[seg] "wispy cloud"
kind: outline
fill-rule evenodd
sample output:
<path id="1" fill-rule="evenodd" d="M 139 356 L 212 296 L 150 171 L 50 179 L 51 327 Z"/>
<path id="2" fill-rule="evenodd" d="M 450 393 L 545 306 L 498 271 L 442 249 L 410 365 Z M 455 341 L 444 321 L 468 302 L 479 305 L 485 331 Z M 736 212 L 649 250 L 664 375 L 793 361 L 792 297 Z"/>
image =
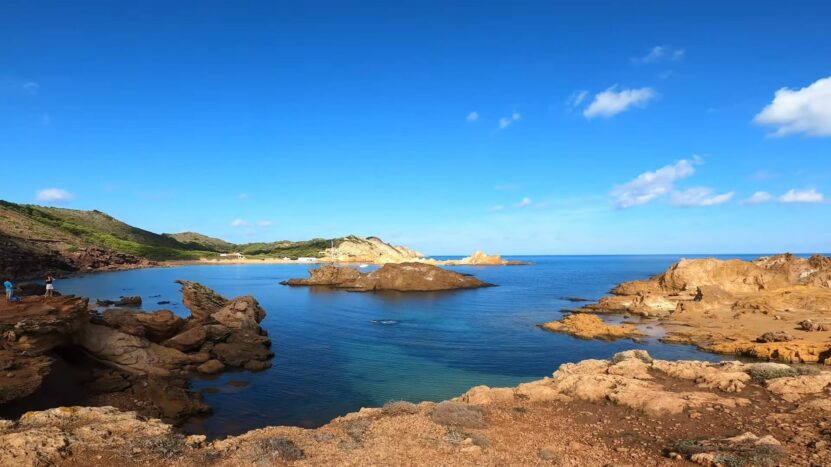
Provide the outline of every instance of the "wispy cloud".
<path id="1" fill-rule="evenodd" d="M 491 207 L 490 211 L 495 212 L 500 212 L 505 210 L 503 209 L 505 209 L 503 205 L 496 205 L 492 207 Z"/>
<path id="2" fill-rule="evenodd" d="M 674 183 L 678 180 L 691 176 L 695 171 L 694 165 L 700 163 L 700 157 L 694 156 L 690 159 L 683 159 L 673 164 L 662 167 L 654 171 L 643 172 L 634 179 L 624 184 L 616 186 L 610 193 L 613 205 L 618 208 L 627 208 L 648 203 L 658 198 L 668 194 L 674 190 Z"/>
<path id="3" fill-rule="evenodd" d="M 31 93 L 37 93 L 40 87 L 39 83 L 31 81 L 25 81 L 21 86 L 24 91 Z"/>
<path id="4" fill-rule="evenodd" d="M 781 203 L 821 203 L 824 199 L 824 195 L 812 188 L 810 189 L 800 190 L 796 189 L 792 189 L 779 197 L 778 200 Z"/>
<path id="5" fill-rule="evenodd" d="M 582 105 L 589 96 L 589 91 L 585 90 L 579 90 L 574 92 L 566 99 L 566 104 L 570 109 L 574 109 Z"/>
<path id="6" fill-rule="evenodd" d="M 775 198 L 769 193 L 764 191 L 757 191 L 747 198 L 739 202 L 740 205 L 756 205 L 766 203 L 771 201 Z"/>
<path id="7" fill-rule="evenodd" d="M 523 197 L 518 203 L 514 204 L 515 209 L 516 208 L 523 208 L 531 205 L 533 200 L 529 197 Z"/>
<path id="8" fill-rule="evenodd" d="M 57 188 L 48 188 L 40 190 L 36 194 L 36 199 L 41 202 L 47 202 L 59 204 L 68 202 L 74 199 L 74 195 L 65 189 Z"/>
<path id="9" fill-rule="evenodd" d="M 661 62 L 673 62 L 682 59 L 685 55 L 685 50 L 682 48 L 677 48 L 666 45 L 652 47 L 645 55 L 637 57 L 633 57 L 630 59 L 633 63 L 644 64 L 649 64 Z"/>
<path id="10" fill-rule="evenodd" d="M 589 120 L 597 117 L 608 118 L 633 108 L 642 108 L 646 106 L 648 102 L 655 98 L 657 94 L 652 88 L 648 87 L 633 89 L 623 89 L 618 92 L 616 84 L 602 92 L 595 95 L 594 99 L 591 103 L 583 112 L 583 116 Z"/>
<path id="11" fill-rule="evenodd" d="M 268 227 L 272 225 L 272 221 L 266 220 L 261 220 L 257 222 L 257 226 L 262 227 Z"/>
<path id="12" fill-rule="evenodd" d="M 707 187 L 695 187 L 686 190 L 673 192 L 671 196 L 671 204 L 678 207 L 698 207 L 719 205 L 727 202 L 732 199 L 734 192 L 730 192 L 719 194 L 714 194 L 714 189 Z"/>
<path id="13" fill-rule="evenodd" d="M 758 191 L 749 197 L 741 201 L 739 205 L 757 205 L 776 201 L 776 202 L 785 204 L 802 203 L 807 204 L 820 203 L 824 201 L 824 195 L 813 188 L 808 189 L 792 189 L 777 197 L 775 197 L 769 193 L 764 191 Z"/>
<path id="14" fill-rule="evenodd" d="M 513 112 L 510 117 L 506 117 L 500 118 L 498 123 L 499 125 L 499 129 L 503 130 L 507 128 L 514 123 L 521 120 L 521 114 L 518 112 Z"/>
<path id="15" fill-rule="evenodd" d="M 479 120 L 480 116 L 478 112 L 474 111 L 472 111 L 467 115 L 466 120 L 469 122 L 475 122 Z"/>
<path id="16" fill-rule="evenodd" d="M 238 218 L 231 221 L 230 226 L 236 228 L 248 226 L 249 224 L 248 222 L 240 218 Z"/>
<path id="17" fill-rule="evenodd" d="M 516 184 L 510 183 L 506 183 L 502 184 L 498 184 L 494 186 L 494 190 L 499 191 L 513 191 L 518 189 L 520 187 Z"/>
<path id="18" fill-rule="evenodd" d="M 800 133 L 810 136 L 824 137 L 831 136 L 831 76 L 819 80 L 806 87 L 796 90 L 784 87 L 775 92 L 774 100 L 753 118 L 756 124 L 771 126 L 776 128 L 772 136 L 783 136 Z"/>

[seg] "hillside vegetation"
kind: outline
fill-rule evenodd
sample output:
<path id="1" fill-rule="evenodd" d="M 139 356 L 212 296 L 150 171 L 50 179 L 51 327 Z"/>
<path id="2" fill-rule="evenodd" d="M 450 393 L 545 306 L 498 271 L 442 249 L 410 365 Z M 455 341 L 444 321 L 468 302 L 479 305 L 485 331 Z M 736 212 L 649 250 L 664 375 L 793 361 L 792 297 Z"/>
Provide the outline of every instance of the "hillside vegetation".
<path id="1" fill-rule="evenodd" d="M 16 204 L 0 200 L 0 209 L 8 212 L 0 229 L 24 240 L 35 241 L 34 234 L 42 241 L 53 241 L 59 239 L 66 244 L 66 250 L 70 252 L 93 246 L 152 260 L 187 259 L 195 259 L 216 255 L 215 251 L 199 249 L 166 236 L 157 234 L 131 226 L 99 211 L 85 211 Z"/>

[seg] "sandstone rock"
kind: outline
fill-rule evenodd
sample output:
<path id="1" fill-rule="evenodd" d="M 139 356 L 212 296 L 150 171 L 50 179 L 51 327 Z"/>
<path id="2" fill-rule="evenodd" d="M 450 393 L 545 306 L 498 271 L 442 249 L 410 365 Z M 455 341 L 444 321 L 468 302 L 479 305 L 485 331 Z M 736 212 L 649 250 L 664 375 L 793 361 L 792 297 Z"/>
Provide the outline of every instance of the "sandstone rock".
<path id="1" fill-rule="evenodd" d="M 831 259 L 820 256 L 805 259 L 786 254 L 751 261 L 706 259 L 681 260 L 663 273 L 646 280 L 623 283 L 613 289 L 613 295 L 573 311 L 588 313 L 620 313 L 658 318 L 668 334 L 661 341 L 692 344 L 709 351 L 794 363 L 831 363 L 831 343 L 823 333 L 791 334 L 791 330 L 797 328 L 815 331 L 824 330 L 828 326 L 822 324 L 831 308 Z"/>
<path id="2" fill-rule="evenodd" d="M 165 341 L 163 345 L 174 348 L 183 352 L 187 352 L 199 348 L 205 342 L 207 335 L 205 328 L 202 326 L 196 326 L 181 333 Z"/>
<path id="3" fill-rule="evenodd" d="M 560 321 L 554 321 L 542 324 L 539 327 L 549 331 L 565 333 L 581 338 L 588 339 L 602 339 L 611 340 L 623 338 L 634 338 L 642 335 L 635 326 L 627 324 L 618 325 L 608 324 L 596 316 L 583 314 L 576 314 L 567 316 Z"/>
<path id="4" fill-rule="evenodd" d="M 182 286 L 181 292 L 183 296 L 183 305 L 190 310 L 194 318 L 201 321 L 205 320 L 225 306 L 228 300 L 201 284 L 189 281 L 180 280 L 176 281 Z"/>
<path id="5" fill-rule="evenodd" d="M 109 327 L 92 324 L 86 324 L 75 334 L 75 342 L 97 358 L 105 361 L 127 372 L 149 375 L 166 376 L 170 375 L 172 370 L 180 369 L 190 362 L 188 356 L 178 350 L 153 343 L 145 339 L 118 331 Z"/>
<path id="6" fill-rule="evenodd" d="M 821 394 L 828 394 L 831 389 L 831 372 L 824 372 L 817 375 L 813 375 L 786 377 L 772 379 L 767 381 L 767 390 L 790 402 L 796 401 L 808 395 Z"/>
<path id="7" fill-rule="evenodd" d="M 376 237 L 364 237 L 351 236 L 342 241 L 333 248 L 326 249 L 322 254 L 323 259 L 334 260 L 338 262 L 369 263 L 381 264 L 390 263 L 397 263 L 422 259 L 424 255 L 406 247 L 389 244 Z"/>
<path id="8" fill-rule="evenodd" d="M 71 340 L 70 335 L 88 320 L 90 315 L 87 309 L 88 299 L 71 296 L 61 297 L 25 297 L 18 302 L 0 301 L 0 346 L 9 350 L 36 355 L 42 354 L 58 346 L 68 344 Z"/>
<path id="9" fill-rule="evenodd" d="M 460 260 L 454 260 L 448 261 L 444 264 L 451 265 L 480 265 L 484 266 L 507 265 L 525 265 L 529 263 L 523 261 L 509 260 L 504 259 L 500 256 L 496 255 L 488 255 L 480 250 L 471 255 Z"/>
<path id="10" fill-rule="evenodd" d="M 227 303 L 219 310 L 211 315 L 212 319 L 231 329 L 258 330 L 259 328 L 258 324 L 264 319 L 266 313 L 255 299 L 250 296 L 245 296 L 236 298 Z"/>
<path id="11" fill-rule="evenodd" d="M 485 405 L 500 402 L 511 402 L 514 398 L 514 390 L 511 388 L 492 388 L 482 385 L 470 389 L 464 394 L 458 398 L 461 401 L 469 404 L 478 405 Z"/>
<path id="12" fill-rule="evenodd" d="M 434 291 L 486 287 L 492 285 L 483 282 L 475 278 L 437 267 L 429 264 L 417 263 L 402 263 L 398 264 L 386 264 L 378 270 L 365 274 L 350 268 L 339 268 L 331 266 L 310 270 L 310 279 L 290 279 L 282 283 L 290 286 L 323 285 L 355 291 L 381 291 L 385 290 L 406 292 L 411 291 Z"/>
<path id="13" fill-rule="evenodd" d="M 206 362 L 198 366 L 197 369 L 200 373 L 209 374 L 215 374 L 220 372 L 225 369 L 225 365 L 218 360 L 213 359 Z"/>
<path id="14" fill-rule="evenodd" d="M 107 326 L 115 328 L 125 333 L 141 337 L 145 337 L 154 342 L 159 342 L 176 334 L 184 324 L 184 320 L 167 310 L 161 310 L 153 312 L 140 312 L 132 310 L 118 309 L 107 309 L 102 314 L 102 319 Z"/>
<path id="15" fill-rule="evenodd" d="M 766 332 L 756 339 L 756 342 L 764 343 L 771 342 L 786 342 L 794 340 L 794 337 L 788 333 L 784 331 L 776 331 L 774 332 Z"/>
<path id="16" fill-rule="evenodd" d="M 126 444 L 132 439 L 171 435 L 171 427 L 157 420 L 145 420 L 138 418 L 134 412 L 121 412 L 111 407 L 94 408 L 72 407 L 61 407 L 40 412 L 30 412 L 21 417 L 19 421 L 4 428 L 0 428 L 0 465 L 27 467 L 58 464 L 65 456 L 72 454 L 74 448 L 82 447 L 87 449 L 104 448 Z"/>

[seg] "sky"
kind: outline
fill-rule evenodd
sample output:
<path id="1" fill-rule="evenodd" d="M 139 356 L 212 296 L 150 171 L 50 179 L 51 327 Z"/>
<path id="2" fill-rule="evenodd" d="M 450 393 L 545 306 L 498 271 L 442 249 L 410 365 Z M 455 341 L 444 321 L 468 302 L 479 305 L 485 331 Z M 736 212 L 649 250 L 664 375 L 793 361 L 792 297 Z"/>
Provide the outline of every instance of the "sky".
<path id="1" fill-rule="evenodd" d="M 831 252 L 831 1 L 580 2 L 577 6 L 548 1 L 141 1 L 135 2 L 6 0 L 0 8 L 0 200 L 101 211 L 154 232 L 195 231 L 237 242 L 372 234 L 432 255 L 467 254 L 479 249 L 501 254 L 582 254 Z"/>

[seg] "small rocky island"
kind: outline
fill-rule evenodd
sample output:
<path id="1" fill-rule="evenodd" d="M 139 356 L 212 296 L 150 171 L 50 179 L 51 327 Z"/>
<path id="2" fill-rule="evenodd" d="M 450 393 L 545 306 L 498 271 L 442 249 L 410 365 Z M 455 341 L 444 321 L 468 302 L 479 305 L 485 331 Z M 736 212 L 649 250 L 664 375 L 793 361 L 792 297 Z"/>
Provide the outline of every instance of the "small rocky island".
<path id="1" fill-rule="evenodd" d="M 310 277 L 306 279 L 290 279 L 280 283 L 291 286 L 324 286 L 358 292 L 383 291 L 414 292 L 439 291 L 462 289 L 469 289 L 493 286 L 474 277 L 447 270 L 430 264 L 409 262 L 410 263 L 389 263 L 370 273 L 363 273 L 356 269 L 349 267 L 325 266 L 309 270 Z"/>
<path id="2" fill-rule="evenodd" d="M 270 340 L 259 324 L 266 312 L 252 296 L 244 296 L 229 300 L 198 283 L 179 281 L 182 287 L 183 303 L 192 313 L 184 319 L 167 310 L 148 312 L 119 308 L 107 309 L 100 313 L 88 304 L 88 299 L 74 296 L 25 296 L 18 302 L 0 302 L 0 405 L 24 399 L 38 391 L 56 361 L 66 354 L 80 354 L 86 357 L 84 390 L 89 394 L 87 405 L 108 405 L 177 423 L 195 414 L 210 412 L 210 407 L 203 403 L 199 394 L 189 390 L 189 376 L 194 372 L 212 374 L 231 368 L 259 371 L 271 366 Z"/>

